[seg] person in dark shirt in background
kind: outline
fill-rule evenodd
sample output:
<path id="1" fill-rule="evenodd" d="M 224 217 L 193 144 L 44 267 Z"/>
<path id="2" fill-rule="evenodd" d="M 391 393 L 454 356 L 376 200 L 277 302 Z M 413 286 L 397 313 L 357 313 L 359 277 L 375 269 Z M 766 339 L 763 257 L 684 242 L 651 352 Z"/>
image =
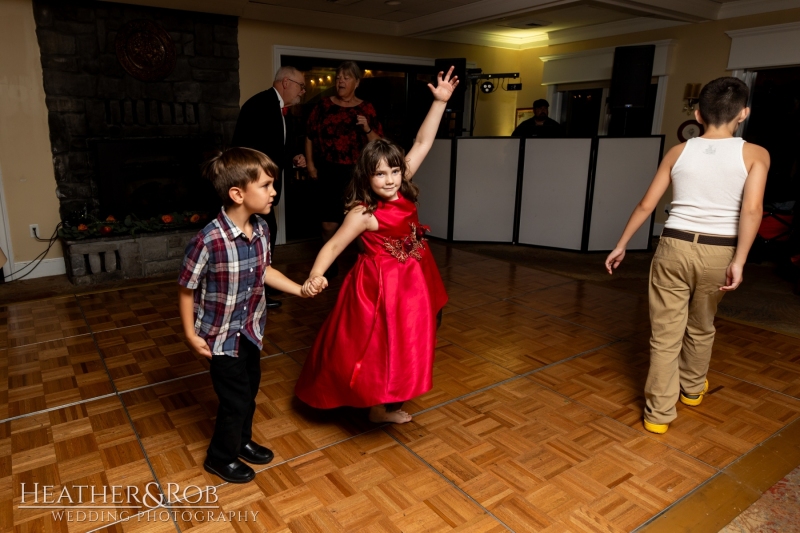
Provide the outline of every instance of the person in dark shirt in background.
<path id="1" fill-rule="evenodd" d="M 548 116 L 549 110 L 549 104 L 547 100 L 543 99 L 537 99 L 533 104 L 534 117 L 524 121 L 514 130 L 511 136 L 516 137 L 564 137 L 563 129 L 560 124 Z"/>

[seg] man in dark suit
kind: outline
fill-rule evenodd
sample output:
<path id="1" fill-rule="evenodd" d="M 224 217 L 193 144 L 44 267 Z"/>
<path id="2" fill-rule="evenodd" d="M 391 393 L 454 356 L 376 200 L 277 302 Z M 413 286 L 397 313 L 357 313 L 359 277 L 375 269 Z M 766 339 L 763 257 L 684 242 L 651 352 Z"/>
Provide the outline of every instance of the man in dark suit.
<path id="1" fill-rule="evenodd" d="M 564 133 L 560 124 L 548 116 L 549 112 L 549 104 L 547 100 L 543 99 L 537 99 L 533 104 L 534 117 L 523 122 L 510 134 L 514 137 L 563 137 Z"/>
<path id="2" fill-rule="evenodd" d="M 263 152 L 279 167 L 281 175 L 276 177 L 275 182 L 276 196 L 269 214 L 263 216 L 270 229 L 270 246 L 273 251 L 277 234 L 277 226 L 274 208 L 280 200 L 283 177 L 286 169 L 306 166 L 305 156 L 293 150 L 294 141 L 291 129 L 291 121 L 285 121 L 286 108 L 299 104 L 305 91 L 304 75 L 294 67 L 284 66 L 277 71 L 272 87 L 253 96 L 245 102 L 240 111 L 232 141 L 233 146 L 250 148 Z M 280 308 L 281 302 L 268 297 L 277 294 L 267 287 L 267 308 Z"/>

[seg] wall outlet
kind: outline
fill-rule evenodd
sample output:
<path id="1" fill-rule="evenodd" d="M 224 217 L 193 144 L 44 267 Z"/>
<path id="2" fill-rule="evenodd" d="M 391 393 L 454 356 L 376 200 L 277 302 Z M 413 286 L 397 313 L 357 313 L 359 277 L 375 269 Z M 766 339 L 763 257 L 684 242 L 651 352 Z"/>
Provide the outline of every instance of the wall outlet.
<path id="1" fill-rule="evenodd" d="M 31 224 L 30 226 L 29 224 L 30 235 L 33 239 L 39 236 L 39 228 L 38 224 Z"/>

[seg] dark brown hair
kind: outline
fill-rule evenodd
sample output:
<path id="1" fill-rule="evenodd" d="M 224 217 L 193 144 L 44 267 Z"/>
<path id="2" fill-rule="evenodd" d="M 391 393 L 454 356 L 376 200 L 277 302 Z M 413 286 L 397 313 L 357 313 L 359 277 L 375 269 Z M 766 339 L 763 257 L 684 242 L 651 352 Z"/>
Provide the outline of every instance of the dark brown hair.
<path id="1" fill-rule="evenodd" d="M 221 151 L 217 151 L 202 165 L 202 175 L 211 182 L 226 208 L 234 203 L 229 194 L 229 190 L 234 187 L 245 189 L 248 184 L 257 181 L 260 175 L 259 169 L 263 170 L 267 175 L 275 179 L 279 172 L 277 165 L 267 156 L 261 152 L 252 149 L 239 147 L 232 147 Z"/>
<path id="2" fill-rule="evenodd" d="M 358 81 L 362 78 L 362 72 L 356 62 L 352 61 L 344 61 L 337 67 L 336 72 L 336 77 L 341 73 L 345 73 L 349 74 Z"/>
<path id="3" fill-rule="evenodd" d="M 704 123 L 708 126 L 721 126 L 733 120 L 747 105 L 749 97 L 749 91 L 746 84 L 738 78 L 732 77 L 721 77 L 710 82 L 703 87 L 699 96 L 699 111 Z"/>
<path id="4" fill-rule="evenodd" d="M 381 161 L 385 160 L 390 168 L 399 167 L 403 178 L 399 191 L 400 195 L 412 202 L 416 202 L 420 190 L 410 180 L 406 179 L 407 167 L 404 149 L 385 139 L 377 139 L 368 143 L 364 148 L 354 169 L 353 176 L 346 190 L 346 212 L 360 205 L 365 205 L 365 213 L 373 213 L 383 200 L 373 192 L 371 185 L 371 179 L 375 174 Z"/>

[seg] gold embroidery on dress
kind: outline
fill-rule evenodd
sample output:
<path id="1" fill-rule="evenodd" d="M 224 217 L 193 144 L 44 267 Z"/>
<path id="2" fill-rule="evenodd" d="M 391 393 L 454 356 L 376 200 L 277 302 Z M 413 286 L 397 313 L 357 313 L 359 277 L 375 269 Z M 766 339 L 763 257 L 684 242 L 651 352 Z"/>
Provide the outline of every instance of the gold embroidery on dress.
<path id="1" fill-rule="evenodd" d="M 400 263 L 405 263 L 409 257 L 421 261 L 422 257 L 421 253 L 425 250 L 424 240 L 424 234 L 431 229 L 427 226 L 418 226 L 414 223 L 410 223 L 411 229 L 410 235 L 399 239 L 384 238 L 384 247 L 388 253 L 397 259 Z"/>

